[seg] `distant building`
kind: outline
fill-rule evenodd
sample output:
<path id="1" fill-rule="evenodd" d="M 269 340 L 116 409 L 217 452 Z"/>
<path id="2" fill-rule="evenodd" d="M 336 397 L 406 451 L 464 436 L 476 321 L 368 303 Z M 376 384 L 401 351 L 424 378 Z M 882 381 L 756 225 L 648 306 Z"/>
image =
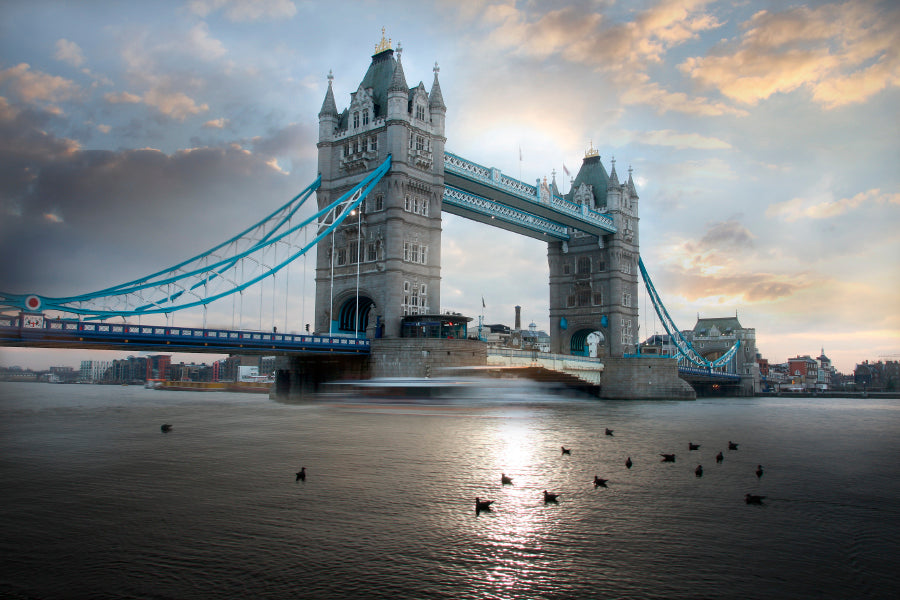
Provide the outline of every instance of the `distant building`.
<path id="1" fill-rule="evenodd" d="M 674 356 L 678 353 L 678 349 L 672 340 L 670 335 L 666 334 L 654 334 L 641 343 L 640 348 L 640 353 L 646 355 Z"/>
<path id="2" fill-rule="evenodd" d="M 78 381 L 80 373 L 70 366 L 50 366 L 48 381 L 51 383 L 74 383 Z"/>
<path id="3" fill-rule="evenodd" d="M 833 388 L 833 382 L 834 368 L 831 361 L 824 353 L 824 348 L 822 348 L 820 355 L 816 360 L 818 364 L 818 378 L 816 386 L 816 389 L 823 390 L 828 390 Z"/>
<path id="4" fill-rule="evenodd" d="M 145 380 L 156 379 L 168 379 L 168 373 L 171 362 L 171 355 L 155 355 L 147 357 Z"/>
<path id="5" fill-rule="evenodd" d="M 698 353 L 708 360 L 713 361 L 721 357 L 731 349 L 737 341 L 741 343 L 732 360 L 733 368 L 726 370 L 742 376 L 742 386 L 750 393 L 756 394 L 760 391 L 759 367 L 756 360 L 758 354 L 755 339 L 755 328 L 744 328 L 736 315 L 732 317 L 716 318 L 698 318 L 693 330 L 682 332 Z"/>
<path id="6" fill-rule="evenodd" d="M 79 381 L 83 383 L 99 383 L 103 381 L 107 370 L 111 367 L 111 361 L 87 360 L 82 360 L 80 366 Z"/>
<path id="7" fill-rule="evenodd" d="M 794 357 L 788 360 L 788 368 L 792 386 L 797 387 L 802 390 L 812 390 L 816 389 L 819 378 L 818 371 L 818 362 L 814 359 L 807 355 Z"/>

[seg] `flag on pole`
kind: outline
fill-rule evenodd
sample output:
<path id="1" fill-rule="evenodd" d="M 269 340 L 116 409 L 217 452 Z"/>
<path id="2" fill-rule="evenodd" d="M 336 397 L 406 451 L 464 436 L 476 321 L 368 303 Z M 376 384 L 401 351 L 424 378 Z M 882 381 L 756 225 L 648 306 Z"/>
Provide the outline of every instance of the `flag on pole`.
<path id="1" fill-rule="evenodd" d="M 569 176 L 570 174 L 570 173 L 564 163 L 563 166 L 563 170 L 565 174 L 565 175 Z"/>
<path id="2" fill-rule="evenodd" d="M 521 147 L 519 147 L 519 160 L 521 161 L 523 160 Z"/>
<path id="3" fill-rule="evenodd" d="M 482 299 L 482 303 L 484 309 L 486 306 L 485 301 L 483 296 Z"/>

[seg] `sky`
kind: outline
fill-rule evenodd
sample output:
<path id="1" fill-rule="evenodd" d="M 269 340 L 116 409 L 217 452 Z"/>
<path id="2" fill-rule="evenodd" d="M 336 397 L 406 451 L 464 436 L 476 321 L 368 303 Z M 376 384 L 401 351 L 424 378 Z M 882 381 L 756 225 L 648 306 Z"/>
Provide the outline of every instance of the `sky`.
<path id="1" fill-rule="evenodd" d="M 331 70 L 338 111 L 347 107 L 383 34 L 401 53 L 408 85 L 431 87 L 436 62 L 445 103 L 447 150 L 530 183 L 551 176 L 568 192 L 564 167 L 574 175 L 589 147 L 597 148 L 608 171 L 614 158 L 621 178 L 631 166 L 640 201 L 641 256 L 667 308 L 681 329 L 691 329 L 699 317 L 738 316 L 743 326 L 755 328 L 759 352 L 772 363 L 823 351 L 847 374 L 859 361 L 900 359 L 900 31 L 900 4 L 892 0 L 835 2 L 644 0 L 404 2 L 397 1 L 203 0 L 140 2 L 7 0 L 0 10 L 0 291 L 51 296 L 90 292 L 160 270 L 218 244 L 284 203 L 315 179 L 319 113 Z M 443 215 L 441 308 L 512 326 L 515 305 L 522 306 L 523 321 L 549 331 L 549 294 L 546 246 L 536 241 L 447 214 Z M 300 331 L 313 315 L 312 261 L 296 265 L 236 318 L 240 326 Z M 0 348 L 0 365 L 31 368 L 124 356 L 120 354 Z M 640 338 L 664 332 L 645 297 L 641 303 Z M 207 315 L 208 326 L 232 326 L 234 302 Z M 282 285 L 288 293 L 282 302 L 267 301 Z M 186 315 L 179 324 L 196 324 L 197 316 Z"/>

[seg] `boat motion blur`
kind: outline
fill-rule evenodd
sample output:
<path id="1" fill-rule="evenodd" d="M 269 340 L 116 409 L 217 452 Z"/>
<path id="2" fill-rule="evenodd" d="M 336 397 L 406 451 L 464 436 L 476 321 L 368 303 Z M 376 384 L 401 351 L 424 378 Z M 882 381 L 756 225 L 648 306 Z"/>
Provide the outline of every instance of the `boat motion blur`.
<path id="1" fill-rule="evenodd" d="M 402 377 L 385 377 L 363 380 L 345 380 L 326 383 L 323 400 L 352 403 L 403 404 L 426 404 L 511 403 L 547 401 L 560 391 L 539 382 L 514 378 L 470 377 L 446 377 L 424 378 Z"/>

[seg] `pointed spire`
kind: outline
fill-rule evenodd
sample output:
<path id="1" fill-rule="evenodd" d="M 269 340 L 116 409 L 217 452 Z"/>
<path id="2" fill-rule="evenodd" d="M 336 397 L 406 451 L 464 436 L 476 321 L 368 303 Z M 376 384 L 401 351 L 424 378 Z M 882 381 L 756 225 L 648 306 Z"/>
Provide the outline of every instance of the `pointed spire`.
<path id="1" fill-rule="evenodd" d="M 432 109 L 446 109 L 438 79 L 438 74 L 440 69 L 436 61 L 433 69 L 434 73 L 434 79 L 429 98 L 429 107 Z"/>
<path id="2" fill-rule="evenodd" d="M 334 78 L 332 71 L 330 69 L 327 77 L 328 81 L 328 86 L 323 104 L 319 114 L 320 119 L 322 116 L 338 115 L 332 87 L 332 83 Z"/>
<path id="3" fill-rule="evenodd" d="M 391 82 L 388 88 L 388 92 L 395 91 L 401 91 L 405 93 L 410 92 L 406 82 L 405 75 L 402 67 L 401 56 L 402 49 L 398 43 L 396 66 L 395 66 Z"/>
<path id="4" fill-rule="evenodd" d="M 608 184 L 608 188 L 616 187 L 619 186 L 619 183 L 615 167 L 615 160 L 614 155 L 611 160 L 611 171 L 609 177 Z"/>
<path id="5" fill-rule="evenodd" d="M 638 197 L 632 175 L 633 168 L 629 165 L 628 173 L 629 173 L 627 184 L 625 184 L 629 187 L 630 195 L 634 198 L 638 198 Z"/>

